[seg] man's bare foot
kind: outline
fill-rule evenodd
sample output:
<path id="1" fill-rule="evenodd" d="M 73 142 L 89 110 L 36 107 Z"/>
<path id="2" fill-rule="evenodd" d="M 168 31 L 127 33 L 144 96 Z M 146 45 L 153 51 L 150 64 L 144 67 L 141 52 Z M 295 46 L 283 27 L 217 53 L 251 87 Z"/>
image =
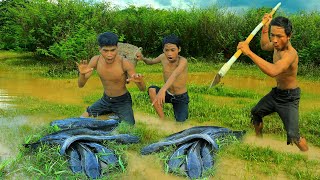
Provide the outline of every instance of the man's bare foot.
<path id="1" fill-rule="evenodd" d="M 299 142 L 295 142 L 295 143 L 297 146 L 301 151 L 308 151 L 308 147 L 306 139 L 302 137 L 301 136 Z"/>
<path id="2" fill-rule="evenodd" d="M 263 136 L 262 133 L 263 126 L 263 122 L 258 123 L 260 124 L 254 124 L 255 132 L 257 137 L 262 137 Z"/>

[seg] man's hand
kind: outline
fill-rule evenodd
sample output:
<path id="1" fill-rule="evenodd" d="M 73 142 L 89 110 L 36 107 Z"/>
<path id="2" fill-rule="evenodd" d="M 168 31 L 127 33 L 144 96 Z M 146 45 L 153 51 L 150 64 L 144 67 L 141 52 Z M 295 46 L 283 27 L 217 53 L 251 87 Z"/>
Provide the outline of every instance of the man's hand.
<path id="1" fill-rule="evenodd" d="M 76 62 L 75 63 L 77 64 L 78 68 L 80 74 L 85 75 L 85 74 L 90 72 L 93 71 L 93 68 L 90 68 L 88 65 L 88 61 L 86 60 L 81 60 L 80 63 Z"/>
<path id="2" fill-rule="evenodd" d="M 263 28 L 269 28 L 270 23 L 272 19 L 272 15 L 271 15 L 267 13 L 263 16 L 262 21 L 266 21 L 266 23 L 265 23 Z"/>
<path id="3" fill-rule="evenodd" d="M 240 49 L 244 55 L 249 55 L 247 54 L 251 53 L 251 51 L 249 47 L 248 43 L 247 43 L 244 41 L 241 42 L 240 41 L 237 47 L 237 49 Z"/>
<path id="4" fill-rule="evenodd" d="M 152 103 L 153 107 L 157 102 L 159 104 L 157 105 L 163 106 L 164 102 L 165 104 L 165 99 L 166 91 L 165 91 L 162 89 L 160 89 L 155 98 L 153 102 Z"/>
<path id="5" fill-rule="evenodd" d="M 130 82 L 132 82 L 130 81 L 137 83 L 144 81 L 143 80 L 143 75 L 142 75 L 138 73 L 139 74 L 134 74 L 130 76 L 132 77 L 130 77 L 125 81 Z"/>

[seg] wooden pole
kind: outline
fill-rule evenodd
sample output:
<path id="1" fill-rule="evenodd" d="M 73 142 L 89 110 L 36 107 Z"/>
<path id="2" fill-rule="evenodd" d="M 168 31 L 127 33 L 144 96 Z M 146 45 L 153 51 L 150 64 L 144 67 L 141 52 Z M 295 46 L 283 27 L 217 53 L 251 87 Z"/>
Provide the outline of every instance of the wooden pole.
<path id="1" fill-rule="evenodd" d="M 232 65 L 242 53 L 242 51 L 241 50 L 237 50 L 237 51 L 223 66 L 216 75 L 211 84 L 209 88 L 210 88 L 219 83 L 222 77 L 226 76 L 225 75 Z M 249 44 L 250 42 L 256 34 L 262 27 L 266 22 L 267 21 L 266 19 L 264 20 L 258 24 L 255 28 L 247 38 L 245 41 L 246 42 Z M 270 13 L 270 15 L 273 15 L 279 7 L 281 4 L 281 2 L 274 7 Z"/>

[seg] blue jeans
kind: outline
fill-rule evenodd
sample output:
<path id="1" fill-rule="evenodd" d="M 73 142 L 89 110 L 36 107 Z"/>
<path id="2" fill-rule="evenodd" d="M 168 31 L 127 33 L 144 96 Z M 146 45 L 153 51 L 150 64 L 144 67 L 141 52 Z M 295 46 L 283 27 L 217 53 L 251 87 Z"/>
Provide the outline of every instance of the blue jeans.
<path id="1" fill-rule="evenodd" d="M 171 103 L 173 106 L 174 114 L 176 121 L 180 122 L 184 122 L 187 118 L 188 120 L 188 107 L 189 99 L 188 92 L 178 95 L 168 94 L 170 93 L 166 92 L 165 99 L 165 103 Z M 156 89 L 156 93 L 158 93 L 160 89 L 160 87 L 156 86 L 152 85 L 154 86 L 150 86 L 149 89 L 152 88 Z"/>
<path id="2" fill-rule="evenodd" d="M 272 113 L 277 112 L 281 119 L 284 125 L 284 127 L 287 133 L 287 144 L 291 144 L 293 142 L 299 142 L 300 138 L 298 123 L 299 119 L 299 110 L 298 112 L 299 107 L 300 93 L 300 88 L 290 89 L 286 90 L 282 90 L 275 87 L 266 95 L 265 95 L 251 111 L 252 119 L 252 123 L 257 125 L 261 122 L 263 117 Z"/>
<path id="3" fill-rule="evenodd" d="M 132 101 L 131 94 L 128 92 L 120 96 L 114 97 L 109 97 L 104 93 L 103 92 L 103 97 L 92 105 L 87 108 L 87 112 L 88 112 L 90 116 L 94 116 L 95 117 L 101 115 L 112 113 L 114 113 L 118 116 L 119 116 L 120 120 L 123 120 L 128 123 L 134 126 L 135 122 L 135 121 L 132 108 Z"/>

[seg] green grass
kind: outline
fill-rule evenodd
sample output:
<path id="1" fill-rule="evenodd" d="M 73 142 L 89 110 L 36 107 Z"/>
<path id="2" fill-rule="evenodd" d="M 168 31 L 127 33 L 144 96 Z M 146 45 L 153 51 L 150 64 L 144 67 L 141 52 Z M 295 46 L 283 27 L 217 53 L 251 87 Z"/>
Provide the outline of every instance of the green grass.
<path id="1" fill-rule="evenodd" d="M 2 138 L 0 143 L 5 144 L 9 149 L 13 149 L 17 155 L 9 160 L 0 160 L 0 178 L 10 179 L 14 175 L 28 179 L 39 179 L 43 178 L 56 179 L 81 179 L 85 177 L 83 174 L 79 175 L 72 174 L 68 167 L 66 159 L 58 154 L 59 148 L 55 147 L 43 146 L 35 151 L 23 148 L 22 143 L 33 142 L 45 135 L 56 130 L 48 127 L 49 122 L 54 118 L 58 119 L 68 117 L 73 117 L 82 113 L 85 105 L 65 104 L 45 100 L 26 95 L 17 97 L 14 103 L 16 108 L 9 110 L 0 110 L 2 124 L 0 128 Z M 263 95 L 253 90 L 229 87 L 220 84 L 210 89 L 204 84 L 188 84 L 188 91 L 190 96 L 189 113 L 189 120 L 185 123 L 208 124 L 226 127 L 237 130 L 245 130 L 251 133 L 252 129 L 250 122 L 250 111 Z M 320 175 L 317 169 L 320 165 L 318 160 L 309 160 L 303 155 L 281 152 L 269 148 L 250 146 L 239 142 L 221 145 L 222 149 L 218 152 L 215 169 L 205 173 L 205 177 L 214 177 L 219 168 L 219 164 L 226 158 L 231 158 L 236 161 L 246 162 L 246 172 L 254 172 L 250 178 L 257 179 L 256 174 L 269 178 L 282 174 L 291 179 L 319 179 Z M 129 145 L 121 145 L 111 142 L 104 142 L 107 146 L 115 150 L 122 165 L 114 169 L 103 169 L 109 179 L 120 179 L 127 173 L 128 159 L 126 152 L 131 151 L 140 152 L 141 148 L 151 143 L 156 142 L 167 136 L 168 132 L 160 130 L 156 127 L 149 126 L 138 120 L 134 128 L 123 123 L 116 129 L 116 133 L 126 133 L 140 136 L 140 143 Z M 19 57 L 13 56 L 0 60 L 0 69 L 10 67 L 13 72 L 23 71 L 38 77 L 47 78 L 46 74 L 49 68 L 44 62 L 34 61 L 29 57 Z M 300 112 L 300 129 L 302 134 L 306 136 L 309 142 L 315 146 L 320 147 L 319 139 L 320 129 L 319 123 L 320 109 L 316 108 Z M 130 86 L 129 90 L 132 95 L 134 111 L 143 113 L 152 116 L 156 115 L 147 93 L 141 92 L 134 86 Z M 227 76 L 233 77 L 254 76 L 259 79 L 266 78 L 256 66 L 235 63 Z M 281 120 L 275 113 L 265 118 L 264 132 L 284 139 L 285 132 Z M 220 68 L 223 64 L 214 64 L 206 63 L 192 59 L 189 64 L 189 73 L 209 73 Z M 149 66 L 140 63 L 136 70 L 146 75 L 152 74 L 161 77 L 161 65 Z M 164 171 L 166 171 L 166 162 L 174 147 L 167 147 L 164 151 L 157 153 L 156 160 L 164 165 Z M 101 97 L 101 92 L 83 95 L 83 104 L 91 104 Z M 165 113 L 170 119 L 174 119 L 171 105 L 166 104 L 164 108 Z M 305 101 L 317 99 L 317 95 L 303 92 L 302 97 Z M 304 81 L 317 83 L 315 75 L 299 77 Z M 148 85 L 154 83 L 162 85 L 164 81 L 160 78 L 147 82 Z M 76 78 L 75 74 L 68 78 Z M 61 77 L 66 79 L 69 75 L 63 76 Z M 58 75 L 53 77 L 59 79 Z"/>
<path id="2" fill-rule="evenodd" d="M 313 160 L 308 160 L 305 156 L 281 152 L 277 152 L 269 148 L 255 147 L 239 143 L 235 143 L 220 151 L 218 156 L 219 158 L 224 156 L 233 157 L 244 161 L 254 174 L 263 174 L 270 177 L 274 176 L 281 172 L 285 172 L 286 176 L 290 179 L 317 179 L 320 177 L 320 173 L 317 168 L 320 166 L 320 162 Z"/>
<path id="3" fill-rule="evenodd" d="M 20 96 L 22 97 L 17 97 L 14 102 L 17 107 L 14 109 L 10 109 L 3 112 L 2 115 L 5 117 L 12 117 L 22 115 L 26 116 L 39 115 L 46 115 L 44 114 L 50 115 L 57 118 L 69 116 L 73 116 L 76 114 L 81 114 L 83 111 L 83 107 L 79 105 L 67 104 L 61 104 L 44 101 L 40 99 L 34 97 L 26 96 Z M 30 103 L 25 103 L 25 102 L 29 102 Z"/>
<path id="4" fill-rule="evenodd" d="M 239 98 L 252 98 L 252 99 L 260 97 L 262 95 L 256 93 L 252 91 L 237 89 L 225 87 L 223 85 L 219 84 L 209 89 L 207 85 L 192 85 L 192 84 L 188 86 L 188 91 L 189 91 L 195 94 L 207 95 L 214 96 L 232 97 Z"/>
<path id="5" fill-rule="evenodd" d="M 2 61 L 7 59 L 16 58 L 23 58 L 32 57 L 33 55 L 32 53 L 28 52 L 20 52 L 10 51 L 6 51 L 0 50 L 0 60 Z"/>
<path id="6" fill-rule="evenodd" d="M 241 104 L 241 108 L 234 109 L 234 104 L 222 106 L 214 102 L 202 103 L 206 100 L 205 95 L 231 97 L 228 93 L 213 90 L 208 93 L 202 92 L 202 88 L 198 88 L 199 93 L 191 93 L 190 97 L 192 100 L 190 104 L 190 121 L 196 120 L 200 123 L 207 121 L 211 123 L 236 129 L 243 129 L 250 130 L 249 121 L 249 113 L 250 109 L 256 102 L 256 95 L 249 93 L 234 93 L 237 95 L 232 95 L 233 98 L 244 97 L 251 103 Z M 31 174 L 30 178 L 39 177 L 62 177 L 66 176 L 75 178 L 80 176 L 76 176 L 70 173 L 68 169 L 66 160 L 57 154 L 58 150 L 57 147 L 44 147 L 36 152 L 29 152 L 22 148 L 19 155 L 14 162 L 9 165 L 7 161 L 1 164 L 8 167 L 4 169 L 16 169 L 18 173 Z M 43 101 L 37 98 L 23 97 L 16 101 L 20 108 L 13 112 L 6 112 L 5 116 L 10 117 L 20 115 L 30 116 L 36 114 L 49 114 L 53 112 L 61 117 L 69 117 L 80 113 L 84 108 L 80 106 L 70 105 L 64 105 Z M 279 172 L 275 171 L 269 172 L 275 164 L 282 162 L 283 155 L 277 155 L 279 153 L 269 149 L 261 148 L 250 150 L 251 154 L 243 153 L 248 151 L 245 146 L 240 149 L 233 149 L 229 154 L 236 154 L 236 157 L 250 162 L 255 161 L 261 161 L 265 163 L 253 163 L 254 168 L 263 165 L 265 170 L 258 171 L 268 176 Z M 118 129 L 118 133 L 128 133 L 138 135 L 141 139 L 141 143 L 130 146 L 131 150 L 138 151 L 145 145 L 159 140 L 166 134 L 142 123 L 138 123 L 135 128 L 122 124 Z M 306 133 L 308 140 L 315 145 L 319 146 L 317 136 L 319 135 L 317 122 L 319 115 L 319 111 L 302 114 L 301 125 L 301 130 Z M 141 93 L 131 88 L 135 109 L 146 113 L 155 114 L 153 108 L 146 108 L 150 103 L 146 94 Z M 284 131 L 278 117 L 276 115 L 267 117 L 265 129 L 265 133 L 274 133 L 279 134 L 284 133 Z M 27 134 L 35 134 L 40 133 L 32 138 L 36 139 L 45 134 L 43 130 L 35 129 L 34 127 L 25 125 L 19 128 L 18 132 L 23 136 Z M 295 178 L 315 178 L 316 174 L 311 174 L 302 169 L 298 170 L 288 169 L 293 173 Z M 162 162 L 167 162 L 169 149 L 158 155 Z M 173 114 L 169 105 L 167 105 L 165 110 L 167 115 L 173 118 Z M 114 145 L 117 149 L 116 152 L 123 152 L 129 149 L 127 146 L 118 147 Z M 87 98 L 86 102 L 93 102 L 100 94 Z M 276 156 L 276 158 L 267 162 L 263 158 Z M 121 177 L 121 173 L 115 173 L 110 177 Z M 311 166 L 312 162 L 304 162 L 304 165 Z M 126 166 L 125 155 L 119 155 L 125 159 L 123 161 Z M 311 128 L 307 124 L 316 124 Z M 289 161 L 297 161 L 291 157 Z M 211 177 L 214 172 L 208 173 Z M 9 138 L 12 134 L 4 136 Z M 27 105 L 22 102 L 29 102 Z M 280 165 L 284 168 L 287 165 Z M 126 170 L 122 168 L 120 172 Z M 298 158 L 299 162 L 303 161 Z M 233 90 L 227 89 L 231 92 Z M 287 173 L 288 170 L 284 169 Z"/>

